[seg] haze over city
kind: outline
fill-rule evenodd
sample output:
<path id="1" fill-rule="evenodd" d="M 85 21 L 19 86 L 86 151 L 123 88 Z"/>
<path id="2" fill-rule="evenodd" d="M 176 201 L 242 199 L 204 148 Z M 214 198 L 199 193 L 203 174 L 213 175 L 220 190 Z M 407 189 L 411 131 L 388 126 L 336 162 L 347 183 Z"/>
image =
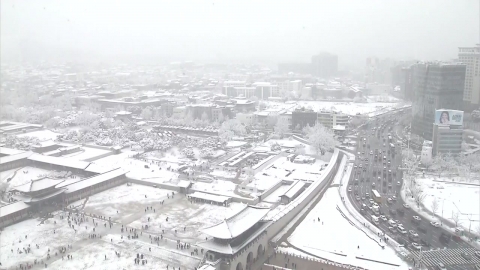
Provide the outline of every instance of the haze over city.
<path id="1" fill-rule="evenodd" d="M 242 61 L 275 63 L 286 61 L 305 61 L 318 52 L 327 51 L 340 56 L 340 68 L 352 66 L 357 68 L 363 66 L 365 58 L 372 55 L 383 58 L 433 60 L 449 60 L 455 57 L 456 47 L 479 43 L 478 2 L 471 0 L 382 1 L 378 0 L 358 1 L 351 0 L 337 1 L 127 1 L 31 1 L 6 1 L 1 3 L 1 19 L 2 61 L 17 59 L 19 55 L 39 59 L 61 55 L 72 58 L 125 57 L 132 59 L 138 57 L 173 60 L 198 60 L 215 62 Z"/>
<path id="2" fill-rule="evenodd" d="M 98 270 L 145 269 L 188 270 L 480 270 L 480 0 L 408 0 L 226 1 L 26 0 L 2 0 L 0 10 L 0 270 Z"/>

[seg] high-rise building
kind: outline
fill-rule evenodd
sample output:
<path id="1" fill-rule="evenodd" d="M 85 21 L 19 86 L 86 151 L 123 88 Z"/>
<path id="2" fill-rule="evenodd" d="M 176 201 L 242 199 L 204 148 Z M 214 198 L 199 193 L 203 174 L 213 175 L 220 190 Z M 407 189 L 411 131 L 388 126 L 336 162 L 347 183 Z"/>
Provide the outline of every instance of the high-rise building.
<path id="1" fill-rule="evenodd" d="M 465 110 L 470 111 L 479 108 L 480 104 L 480 43 L 475 47 L 460 47 L 458 57 L 460 62 L 464 63 L 466 66 L 465 80 L 464 93 L 463 99 L 465 103 Z"/>
<path id="2" fill-rule="evenodd" d="M 336 76 L 338 72 L 338 56 L 336 55 L 331 54 L 327 53 L 320 53 L 320 54 L 313 56 L 312 57 L 311 63 L 312 67 L 311 66 L 312 75 L 323 78 L 328 78 Z"/>
<path id="3" fill-rule="evenodd" d="M 417 134 L 427 140 L 432 140 L 433 132 L 432 122 L 434 123 L 436 110 L 442 108 L 448 108 L 454 110 L 463 110 L 463 95 L 465 80 L 465 75 L 466 65 L 459 63 L 442 63 L 437 62 L 433 63 L 418 63 L 414 65 L 414 82 L 413 86 L 414 96 L 414 101 L 412 105 L 413 120 L 412 121 L 412 133 Z"/>

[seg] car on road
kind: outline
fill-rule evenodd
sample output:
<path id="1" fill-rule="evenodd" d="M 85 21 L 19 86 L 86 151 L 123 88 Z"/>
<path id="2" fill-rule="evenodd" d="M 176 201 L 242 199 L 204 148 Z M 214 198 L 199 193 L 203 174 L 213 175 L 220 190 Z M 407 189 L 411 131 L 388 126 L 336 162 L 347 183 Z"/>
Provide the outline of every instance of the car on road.
<path id="1" fill-rule="evenodd" d="M 478 250 L 474 252 L 474 255 L 478 257 L 480 260 L 480 251 Z"/>
<path id="2" fill-rule="evenodd" d="M 387 221 L 387 219 L 385 215 L 381 215 L 380 218 L 382 221 Z"/>
<path id="3" fill-rule="evenodd" d="M 413 242 L 412 245 L 414 249 L 419 250 L 421 249 L 421 245 L 417 244 L 419 243 Z"/>
<path id="4" fill-rule="evenodd" d="M 363 200 L 365 200 L 365 197 L 363 196 L 360 198 Z"/>
<path id="5" fill-rule="evenodd" d="M 373 205 L 375 202 L 371 199 L 370 198 L 369 203 Z"/>
<path id="6" fill-rule="evenodd" d="M 398 180 L 397 182 L 397 186 L 400 186 L 401 184 Z"/>
<path id="7" fill-rule="evenodd" d="M 470 261 L 472 259 L 472 255 L 466 252 L 462 252 L 461 255 L 465 260 Z"/>
<path id="8" fill-rule="evenodd" d="M 394 196 L 392 196 L 392 200 L 395 201 L 397 200 L 397 198 L 394 194 Z"/>
<path id="9" fill-rule="evenodd" d="M 418 216 L 413 216 L 412 218 L 412 222 L 415 223 L 419 223 L 421 220 L 422 219 Z"/>
<path id="10" fill-rule="evenodd" d="M 407 234 L 407 232 L 403 226 L 399 225 L 398 227 L 397 225 L 397 230 L 402 234 Z"/>
<path id="11" fill-rule="evenodd" d="M 387 201 L 387 203 L 391 204 L 392 202 L 393 204 L 393 200 L 390 198 L 388 198 Z"/>
<path id="12" fill-rule="evenodd" d="M 360 199 L 360 197 L 358 196 L 356 196 L 356 200 L 359 201 Z"/>
<path id="13" fill-rule="evenodd" d="M 391 226 L 388 227 L 388 228 L 391 232 L 395 233 L 396 232 L 396 228 Z"/>
<path id="14" fill-rule="evenodd" d="M 411 207 L 407 204 L 403 204 L 403 207 L 407 209 L 408 209 Z"/>
<path id="15" fill-rule="evenodd" d="M 350 187 L 348 187 L 348 191 L 351 192 L 352 190 L 352 188 Z"/>
<path id="16" fill-rule="evenodd" d="M 394 220 L 390 219 L 389 221 L 388 219 L 388 224 L 392 227 L 396 227 L 397 225 L 397 224 Z"/>
<path id="17" fill-rule="evenodd" d="M 434 227 L 439 228 L 441 225 L 439 222 L 433 221 L 429 223 Z"/>
<path id="18" fill-rule="evenodd" d="M 368 192 L 364 195 L 368 198 L 370 197 L 370 196 Z"/>

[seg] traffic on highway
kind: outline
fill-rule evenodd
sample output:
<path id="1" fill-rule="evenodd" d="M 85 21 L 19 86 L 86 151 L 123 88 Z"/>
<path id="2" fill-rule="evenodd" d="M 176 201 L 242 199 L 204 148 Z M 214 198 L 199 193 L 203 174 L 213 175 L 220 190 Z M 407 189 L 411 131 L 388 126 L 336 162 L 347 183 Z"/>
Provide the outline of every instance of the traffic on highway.
<path id="1" fill-rule="evenodd" d="M 384 232 L 386 236 L 379 236 L 384 242 L 393 239 L 411 251 L 450 248 L 469 248 L 470 246 L 459 237 L 443 229 L 441 224 L 423 219 L 402 200 L 400 193 L 403 183 L 402 160 L 402 140 L 395 135 L 393 131 L 397 122 L 394 115 L 384 120 L 377 119 L 369 124 L 365 129 L 358 131 L 354 167 L 348 185 L 348 198 L 359 213 Z"/>

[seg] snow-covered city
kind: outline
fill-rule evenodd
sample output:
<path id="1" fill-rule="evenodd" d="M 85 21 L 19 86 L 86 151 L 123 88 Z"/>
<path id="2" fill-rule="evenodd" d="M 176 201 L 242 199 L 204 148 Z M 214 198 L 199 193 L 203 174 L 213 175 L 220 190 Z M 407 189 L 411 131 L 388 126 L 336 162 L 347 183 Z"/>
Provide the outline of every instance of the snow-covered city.
<path id="1" fill-rule="evenodd" d="M 319 15 L 322 4 L 312 2 L 304 6 L 271 1 L 246 3 L 191 1 L 158 2 L 49 0 L 27 1 L 7 0 L 1 4 L 0 173 L 0 270 L 54 269 L 281 270 L 365 270 L 480 270 L 480 79 L 480 47 L 474 33 L 459 30 L 479 21 L 479 3 L 470 2 L 460 9 L 455 1 L 443 8 L 450 16 L 428 18 L 437 25 L 429 28 L 428 46 L 415 43 L 415 54 L 401 53 L 413 50 L 394 39 L 371 46 L 375 39 L 390 39 L 382 27 L 405 25 L 401 7 L 382 7 L 385 16 L 377 17 L 379 3 L 368 5 L 358 2 L 328 4 L 331 15 Z M 441 9 L 435 1 L 425 1 L 417 11 L 408 7 L 412 20 L 424 22 L 425 10 Z M 372 38 L 367 44 L 356 35 L 357 52 L 352 53 L 352 42 L 339 38 L 349 28 Z M 332 25 L 338 16 L 357 18 L 359 26 Z M 447 38 L 441 21 L 458 25 Z M 307 38 L 318 34 L 335 44 Z M 317 25 L 329 25 L 333 30 L 310 30 Z M 410 26 L 419 38 L 425 30 Z M 264 47 L 265 41 L 285 48 Z"/>

